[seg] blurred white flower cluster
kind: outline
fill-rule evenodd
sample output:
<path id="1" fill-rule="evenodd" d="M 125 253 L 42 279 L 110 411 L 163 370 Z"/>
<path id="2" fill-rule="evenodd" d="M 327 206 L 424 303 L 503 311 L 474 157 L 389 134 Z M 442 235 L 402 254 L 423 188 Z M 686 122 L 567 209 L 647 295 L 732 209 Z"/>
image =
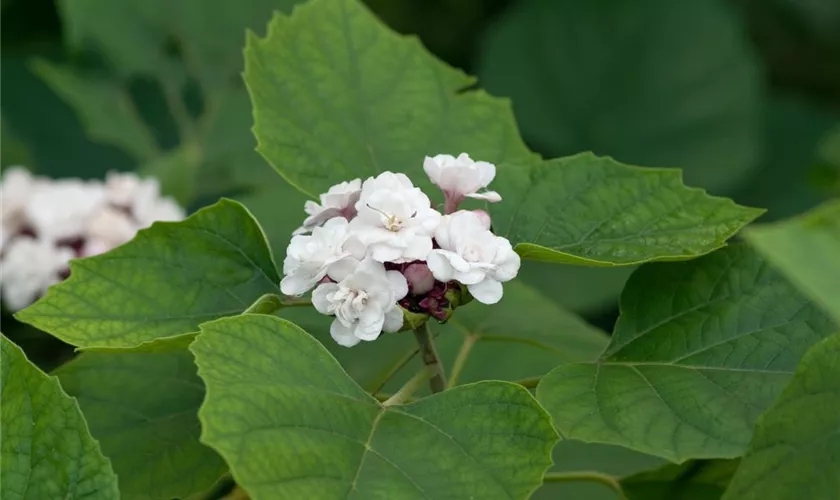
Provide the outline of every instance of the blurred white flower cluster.
<path id="1" fill-rule="evenodd" d="M 74 179 L 53 179 L 31 175 L 25 168 L 10 167 L 4 170 L 0 186 L 0 206 L 2 210 L 2 225 L 0 229 L 0 294 L 4 309 L 14 311 L 24 308 L 43 295 L 48 287 L 66 278 L 69 274 L 68 263 L 70 259 L 95 255 L 105 252 L 132 239 L 138 230 L 147 227 L 156 221 L 176 221 L 184 218 L 184 211 L 174 200 L 160 196 L 160 188 L 157 179 L 142 179 L 133 173 L 109 173 L 105 182 Z"/>
<path id="2" fill-rule="evenodd" d="M 403 310 L 446 320 L 455 304 L 450 303 L 466 288 L 479 303 L 494 304 L 503 297 L 502 283 L 515 278 L 520 266 L 520 259 L 507 239 L 492 233 L 489 214 L 480 210 L 457 210 L 466 197 L 498 203 L 502 198 L 493 191 L 480 192 L 495 178 L 495 165 L 473 160 L 464 152 L 461 156 L 440 155 L 425 158 L 424 169 L 430 179 L 443 193 L 444 215 L 434 208 L 428 196 L 403 173 L 386 172 L 363 181 L 357 179 L 336 185 L 320 196 L 320 204 L 309 200 L 304 207 L 308 216 L 289 244 L 284 262 L 281 289 L 284 294 L 298 296 L 314 289 L 311 302 L 319 312 L 335 317 L 330 328 L 332 337 L 341 345 L 349 347 L 364 341 L 373 341 L 383 332 L 397 332 L 403 325 Z"/>

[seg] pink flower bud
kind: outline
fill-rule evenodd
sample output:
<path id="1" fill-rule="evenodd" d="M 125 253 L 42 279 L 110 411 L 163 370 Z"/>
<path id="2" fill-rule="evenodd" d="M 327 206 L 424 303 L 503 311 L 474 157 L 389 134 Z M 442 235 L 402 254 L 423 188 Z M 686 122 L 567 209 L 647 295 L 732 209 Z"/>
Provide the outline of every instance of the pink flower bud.
<path id="1" fill-rule="evenodd" d="M 489 230 L 491 226 L 491 219 L 489 214 L 485 210 L 477 209 L 472 211 L 479 217 L 480 221 L 485 229 Z"/>
<path id="2" fill-rule="evenodd" d="M 403 273 L 408 283 L 410 293 L 414 295 L 419 295 L 427 293 L 434 287 L 435 279 L 428 267 L 425 263 L 416 262 L 406 267 Z"/>

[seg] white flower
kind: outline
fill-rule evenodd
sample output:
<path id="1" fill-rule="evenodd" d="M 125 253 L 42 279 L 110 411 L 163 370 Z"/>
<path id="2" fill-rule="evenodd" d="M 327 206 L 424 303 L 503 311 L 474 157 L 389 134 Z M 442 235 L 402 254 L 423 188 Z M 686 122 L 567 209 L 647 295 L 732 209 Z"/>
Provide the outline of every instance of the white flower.
<path id="1" fill-rule="evenodd" d="M 66 270 L 69 260 L 74 257 L 74 251 L 68 248 L 55 246 L 53 242 L 46 240 L 27 237 L 19 237 L 11 241 L 4 253 L 0 268 L 0 281 L 4 306 L 11 311 L 16 311 L 29 305 L 46 292 L 47 288 L 61 280 L 61 273 Z"/>
<path id="2" fill-rule="evenodd" d="M 510 243 L 507 239 L 495 235 L 484 227 L 479 215 L 469 211 L 459 211 L 453 214 L 444 216 L 435 234 L 435 238 L 440 248 L 432 251 L 427 259 L 427 263 L 435 278 L 443 282 L 454 280 L 466 285 L 473 297 L 480 302 L 487 304 L 493 304 L 499 301 L 503 294 L 501 282 L 509 281 L 515 277 L 520 267 L 520 256 L 513 251 Z"/>
<path id="3" fill-rule="evenodd" d="M 301 234 L 310 231 L 314 228 L 335 217 L 343 217 L 349 221 L 356 215 L 355 205 L 360 197 L 362 182 L 359 178 L 350 181 L 337 184 L 331 187 L 328 192 L 320 195 L 320 204 L 310 200 L 305 202 L 304 209 L 309 216 L 304 221 L 302 227 L 296 230 L 293 234 Z"/>
<path id="4" fill-rule="evenodd" d="M 31 175 L 25 168 L 17 166 L 5 168 L 0 183 L 0 204 L 2 204 L 2 228 L 4 232 L 15 233 L 25 221 L 25 209 L 34 193 L 44 187 L 45 183 Z"/>
<path id="5" fill-rule="evenodd" d="M 158 182 L 154 178 L 142 179 L 134 172 L 120 172 L 110 171 L 106 177 L 106 193 L 108 202 L 122 208 L 131 209 L 136 199 L 142 195 L 148 197 L 155 198 L 159 196 L 159 189 Z"/>
<path id="6" fill-rule="evenodd" d="M 127 213 L 112 207 L 106 206 L 101 209 L 93 216 L 88 224 L 87 229 L 86 236 L 102 243 L 111 248 L 118 246 L 132 239 L 139 229 L 135 223 Z"/>
<path id="7" fill-rule="evenodd" d="M 343 218 L 330 219 L 324 226 L 314 228 L 311 235 L 295 235 L 288 246 L 284 266 L 284 277 L 281 282 L 281 291 L 287 295 L 300 295 L 313 288 L 318 282 L 327 277 L 337 282 L 351 274 L 365 254 L 365 247 L 349 234 L 347 220 Z"/>
<path id="8" fill-rule="evenodd" d="M 377 177 L 367 179 L 364 183 L 359 200 L 356 204 L 357 215 L 350 223 L 351 229 L 368 249 L 368 253 L 375 261 L 401 263 L 416 260 L 424 260 L 432 248 L 432 237 L 441 217 L 440 213 L 432 208 L 429 198 L 403 174 L 384 172 Z"/>
<path id="9" fill-rule="evenodd" d="M 135 203 L 135 208 L 132 214 L 137 222 L 141 227 L 147 227 L 158 221 L 181 221 L 186 215 L 184 211 L 173 199 L 167 197 L 157 198 L 157 199 L 150 203 L 142 204 Z"/>
<path id="10" fill-rule="evenodd" d="M 321 314 L 336 315 L 330 329 L 333 338 L 342 346 L 351 347 L 363 340 L 368 341 L 376 340 L 382 331 L 397 332 L 403 324 L 403 314 L 396 302 L 408 293 L 405 277 L 397 271 L 386 271 L 383 264 L 368 258 L 362 261 L 354 271 L 338 283 L 325 283 L 318 286 L 313 293 L 312 300 L 314 306 Z"/>
<path id="11" fill-rule="evenodd" d="M 105 192 L 101 183 L 85 182 L 78 179 L 63 179 L 54 181 L 33 193 L 25 208 L 25 214 L 39 238 L 46 239 L 54 241 L 69 238 L 81 237 L 90 221 L 96 213 L 104 204 L 106 200 Z"/>
<path id="12" fill-rule="evenodd" d="M 492 190 L 479 193 L 479 189 L 486 188 L 495 177 L 496 169 L 494 164 L 481 161 L 473 161 L 467 153 L 462 153 L 457 158 L 450 155 L 442 154 L 432 157 L 426 157 L 424 161 L 424 169 L 431 181 L 443 191 L 446 199 L 446 213 L 452 213 L 465 197 L 469 197 L 494 202 L 501 201 L 501 196 Z"/>

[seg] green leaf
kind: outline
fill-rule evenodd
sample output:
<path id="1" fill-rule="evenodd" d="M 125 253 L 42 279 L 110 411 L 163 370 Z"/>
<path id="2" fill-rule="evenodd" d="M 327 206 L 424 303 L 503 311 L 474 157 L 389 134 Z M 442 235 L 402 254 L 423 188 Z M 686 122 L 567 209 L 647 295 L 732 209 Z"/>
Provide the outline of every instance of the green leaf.
<path id="1" fill-rule="evenodd" d="M 398 35 L 383 25 L 358 0 L 313 0 L 296 8 L 291 16 L 277 14 L 270 24 L 266 39 L 249 36 L 245 54 L 245 80 L 252 98 L 258 150 L 291 184 L 313 197 L 337 182 L 389 170 L 406 172 L 419 185 L 430 187 L 422 168 L 424 155 L 466 151 L 481 159 L 497 163 L 506 160 L 522 160 L 533 157 L 519 137 L 509 104 L 478 90 L 463 90 L 474 84 L 476 80 L 432 57 L 415 38 Z"/>
<path id="2" fill-rule="evenodd" d="M 758 419 L 754 436 L 729 488 L 724 496 L 724 500 L 777 500 L 796 498 L 834 498 L 840 490 L 840 477 L 836 474 L 840 465 L 840 335 L 835 335 L 818 344 L 805 354 L 794 378 L 771 408 Z"/>
<path id="3" fill-rule="evenodd" d="M 71 277 L 60 284 L 52 287 L 42 299 L 16 315 L 19 319 L 40 328 L 73 345 L 81 347 L 134 347 L 146 341 L 196 331 L 199 323 L 228 315 L 240 314 L 264 293 L 279 293 L 279 278 L 261 228 L 246 209 L 237 202 L 224 199 L 180 222 L 155 223 L 151 228 L 142 231 L 130 242 L 103 255 L 71 262 Z"/>
<path id="4" fill-rule="evenodd" d="M 719 500 L 732 478 L 739 463 L 739 460 L 712 460 L 710 461 L 690 461 L 679 465 L 669 464 L 655 470 L 640 473 L 621 479 L 621 484 L 628 500 Z"/>
<path id="5" fill-rule="evenodd" d="M 54 372 L 67 392 L 77 399 L 94 437 L 98 439 L 104 452 L 112 461 L 114 470 L 119 477 L 120 493 L 123 500 L 155 500 L 186 497 L 209 489 L 228 470 L 221 458 L 211 449 L 199 443 L 200 426 L 197 413 L 205 393 L 203 383 L 198 377 L 192 354 L 176 343 L 157 341 L 136 349 L 106 349 L 84 353 Z"/>
<path id="6" fill-rule="evenodd" d="M 217 449 L 229 464 L 234 478 L 254 499 L 345 498 L 526 498 L 541 482 L 543 473 L 550 464 L 550 451 L 557 439 L 549 418 L 524 388 L 506 382 L 486 382 L 460 387 L 411 404 L 384 407 L 348 377 L 338 364 L 316 340 L 289 322 L 271 316 L 245 315 L 202 324 L 202 332 L 191 348 L 209 392 L 199 414 L 203 427 L 202 440 Z"/>
<path id="7" fill-rule="evenodd" d="M 476 158 L 498 163 L 497 184 L 505 201 L 492 207 L 498 231 L 509 236 L 526 259 L 596 266 L 630 265 L 646 261 L 686 259 L 720 248 L 725 239 L 761 213 L 683 186 L 677 171 L 635 169 L 587 154 L 541 163 L 521 142 L 506 102 L 477 90 L 462 91 L 475 81 L 429 56 L 417 42 L 389 31 L 355 0 L 314 0 L 296 10 L 292 16 L 275 15 L 266 38 L 248 37 L 245 79 L 253 101 L 258 150 L 292 184 L 311 197 L 339 181 L 390 170 L 407 172 L 418 185 L 430 187 L 421 167 L 425 154 L 467 151 Z"/>
<path id="8" fill-rule="evenodd" d="M 793 219 L 766 225 L 754 225 L 745 232 L 745 238 L 804 293 L 825 308 L 840 323 L 840 199 L 825 203 L 807 214 Z"/>
<path id="9" fill-rule="evenodd" d="M 180 190 L 185 186 L 194 187 L 187 198 L 244 188 L 261 187 L 269 170 L 254 152 L 254 140 L 248 130 L 251 124 L 247 95 L 240 77 L 243 65 L 241 49 L 246 29 L 262 29 L 274 9 L 290 10 L 297 0 L 247 0 L 233 5 L 222 1 L 182 0 L 174 3 L 164 0 L 138 0 L 122 2 L 118 6 L 106 0 L 64 0 L 59 3 L 67 46 L 74 50 L 96 50 L 108 69 L 64 66 L 38 61 L 37 71 L 52 89 L 76 109 L 88 133 L 97 140 L 123 148 L 141 163 L 156 163 L 180 150 L 191 150 L 187 165 L 172 164 L 187 171 L 165 176 L 164 181 L 175 179 L 177 186 L 165 190 Z M 162 93 L 169 114 L 151 122 L 137 111 L 144 105 L 128 96 L 138 78 Z M 153 137 L 163 128 L 171 126 L 175 123 L 177 147 L 165 152 Z"/>
<path id="10" fill-rule="evenodd" d="M 678 462 L 693 458 L 729 458 L 739 456 L 747 446 L 757 416 L 769 406 L 788 381 L 801 355 L 813 344 L 836 331 L 838 327 L 749 247 L 740 243 L 691 262 L 643 266 L 630 279 L 620 301 L 621 314 L 608 348 L 597 362 L 562 365 L 543 378 L 537 390 L 538 399 L 552 415 L 559 432 L 567 438 L 621 445 Z"/>
<path id="11" fill-rule="evenodd" d="M 0 336 L 0 347 L 2 353 L 0 417 L 2 417 L 2 472 L 0 476 L 0 494 L 4 500 L 35 498 L 40 499 L 118 499 L 117 478 L 108 459 L 104 457 L 97 442 L 92 437 L 76 402 L 63 391 L 57 380 L 45 374 L 27 360 L 22 350 L 13 344 L 4 336 Z"/>
<path id="12" fill-rule="evenodd" d="M 488 29 L 477 64 L 480 81 L 489 92 L 510 97 L 525 141 L 547 156 L 565 156 L 585 150 L 614 157 L 622 162 L 657 167 L 679 167 L 684 169 L 686 182 L 720 193 L 738 182 L 755 166 L 760 147 L 760 113 L 763 106 L 761 69 L 739 22 L 729 6 L 714 0 L 695 0 L 686 5 L 666 0 L 613 1 L 531 0 L 519 2 Z M 698 44 L 696 40 L 715 40 Z"/>
<path id="13" fill-rule="evenodd" d="M 707 253 L 724 246 L 726 240 L 742 227 L 761 214 L 763 210 L 741 207 L 727 199 L 712 197 L 699 189 L 684 187 L 679 170 L 637 168 L 623 165 L 609 158 L 584 153 L 531 165 L 528 177 L 522 175 L 525 167 L 500 169 L 497 176 L 504 202 L 492 205 L 491 213 L 496 231 L 515 242 L 517 252 L 525 259 L 567 264 L 598 266 L 632 265 L 645 262 L 683 260 Z"/>

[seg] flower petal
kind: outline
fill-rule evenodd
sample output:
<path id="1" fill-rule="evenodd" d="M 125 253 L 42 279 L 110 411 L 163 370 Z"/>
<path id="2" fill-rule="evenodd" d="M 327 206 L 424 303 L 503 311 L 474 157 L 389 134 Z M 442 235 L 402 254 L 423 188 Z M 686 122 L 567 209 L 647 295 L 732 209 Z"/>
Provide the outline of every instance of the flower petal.
<path id="1" fill-rule="evenodd" d="M 327 295 L 334 292 L 338 289 L 338 285 L 333 283 L 324 283 L 316 287 L 312 294 L 312 303 L 315 309 L 322 314 L 328 315 L 332 314 L 329 310 L 330 302 Z"/>
<path id="2" fill-rule="evenodd" d="M 344 325 L 337 319 L 332 322 L 330 329 L 330 333 L 333 339 L 340 345 L 347 347 L 351 347 L 357 345 L 361 340 L 355 336 L 352 329 Z"/>
<path id="3" fill-rule="evenodd" d="M 463 284 L 467 285 L 471 285 L 476 284 L 484 280 L 487 275 L 486 271 L 482 269 L 478 268 L 471 268 L 464 272 L 456 271 L 453 276 L 455 280 Z"/>
<path id="4" fill-rule="evenodd" d="M 488 186 L 494 178 L 496 173 L 496 166 L 492 163 L 481 161 L 477 161 L 474 165 L 478 171 L 480 176 L 481 182 L 481 186 L 484 187 Z"/>
<path id="5" fill-rule="evenodd" d="M 354 272 L 360 261 L 350 256 L 347 256 L 332 263 L 328 266 L 326 274 L 332 279 L 339 282 Z"/>
<path id="6" fill-rule="evenodd" d="M 466 194 L 466 196 L 474 199 L 478 199 L 487 201 L 491 203 L 499 202 L 503 199 L 497 192 L 493 191 L 486 191 L 479 193 L 474 193 Z"/>
<path id="7" fill-rule="evenodd" d="M 386 315 L 380 311 L 376 311 L 379 313 L 373 321 L 368 321 L 360 320 L 355 329 L 355 336 L 361 340 L 370 341 L 376 340 L 382 332 Z"/>
<path id="8" fill-rule="evenodd" d="M 426 156 L 423 163 L 424 170 L 433 184 L 438 185 L 440 180 L 441 168 L 435 160 L 436 159 Z"/>
<path id="9" fill-rule="evenodd" d="M 484 280 L 476 284 L 468 285 L 468 290 L 475 299 L 484 304 L 494 304 L 501 300 L 503 293 L 503 288 L 500 282 L 489 277 Z"/>
<path id="10" fill-rule="evenodd" d="M 315 285 L 320 278 L 314 279 L 309 276 L 304 276 L 300 274 L 291 274 L 284 277 L 281 281 L 280 287 L 283 294 L 293 296 L 299 296 L 305 293 L 315 286 Z"/>
<path id="11" fill-rule="evenodd" d="M 454 271 L 455 271 L 446 255 L 448 252 L 444 250 L 434 250 L 427 256 L 427 264 L 433 275 L 436 279 L 443 282 L 447 282 L 452 280 Z"/>
<path id="12" fill-rule="evenodd" d="M 385 314 L 385 320 L 382 329 L 386 332 L 392 333 L 400 330 L 403 324 L 404 320 L 402 309 L 395 305 Z"/>
<path id="13" fill-rule="evenodd" d="M 397 271 L 392 270 L 385 272 L 391 289 L 395 295 L 395 300 L 399 300 L 403 298 L 407 295 L 408 291 L 407 279 L 403 274 Z"/>

